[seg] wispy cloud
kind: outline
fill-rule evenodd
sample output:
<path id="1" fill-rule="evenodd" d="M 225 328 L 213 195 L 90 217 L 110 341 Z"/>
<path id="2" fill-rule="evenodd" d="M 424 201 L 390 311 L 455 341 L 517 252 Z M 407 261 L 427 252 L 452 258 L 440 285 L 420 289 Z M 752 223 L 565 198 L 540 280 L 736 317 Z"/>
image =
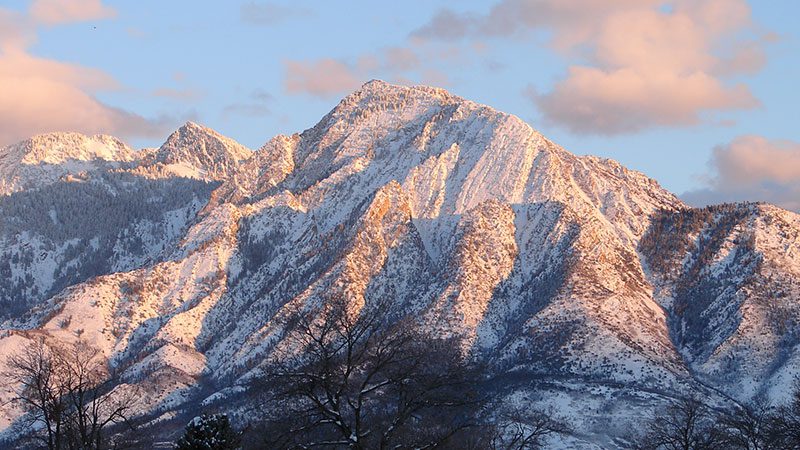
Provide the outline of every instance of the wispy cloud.
<path id="1" fill-rule="evenodd" d="M 416 38 L 446 40 L 523 37 L 536 31 L 546 31 L 551 35 L 549 47 L 575 62 L 548 93 L 528 95 L 548 121 L 564 126 L 576 133 L 613 134 L 634 132 L 652 127 L 693 125 L 720 111 L 753 108 L 760 104 L 745 84 L 731 82 L 732 77 L 757 72 L 765 63 L 764 43 L 768 40 L 753 26 L 750 9 L 743 0 L 501 0 L 485 15 L 459 13 L 446 9 L 441 11 L 428 23 L 413 33 Z"/>
<path id="2" fill-rule="evenodd" d="M 203 97 L 203 93 L 201 91 L 193 89 L 158 88 L 158 89 L 153 90 L 152 95 L 159 97 L 167 98 L 175 100 L 188 102 L 197 100 Z"/>
<path id="3" fill-rule="evenodd" d="M 284 84 L 287 94 L 307 94 L 323 98 L 340 95 L 352 91 L 369 79 L 380 78 L 402 84 L 416 84 L 420 83 L 446 87 L 450 81 L 446 74 L 440 70 L 433 64 L 425 61 L 438 62 L 457 59 L 458 55 L 454 47 L 428 47 L 413 43 L 405 46 L 390 46 L 359 55 L 354 62 L 331 58 L 302 61 L 285 61 L 285 80 Z"/>
<path id="4" fill-rule="evenodd" d="M 270 26 L 291 19 L 313 16 L 313 11 L 307 9 L 298 7 L 269 2 L 263 2 L 259 3 L 251 2 L 241 6 L 240 13 L 241 19 L 246 23 L 259 26 Z"/>
<path id="5" fill-rule="evenodd" d="M 384 57 L 386 69 L 392 71 L 407 71 L 415 69 L 420 66 L 420 59 L 416 52 L 410 48 L 402 47 L 389 47 L 384 52 Z"/>
<path id="6" fill-rule="evenodd" d="M 304 93 L 320 97 L 327 97 L 339 94 L 354 89 L 360 85 L 361 81 L 356 68 L 340 60 L 329 58 L 309 61 L 285 61 L 286 74 L 284 85 L 287 93 L 293 94 Z"/>
<path id="7" fill-rule="evenodd" d="M 255 89 L 249 96 L 248 101 L 229 104 L 222 111 L 223 117 L 227 118 L 231 116 L 262 117 L 270 115 L 272 112 L 269 104 L 274 100 L 273 96 L 267 92 L 261 89 Z"/>
<path id="8" fill-rule="evenodd" d="M 116 17 L 116 11 L 112 8 L 102 4 L 101 0 L 34 0 L 30 6 L 29 12 L 31 17 L 38 23 L 48 25 L 54 25 L 66 23 L 106 19 Z"/>
<path id="9" fill-rule="evenodd" d="M 685 193 L 682 197 L 688 202 L 697 206 L 715 203 L 737 201 L 765 201 L 800 212 L 800 143 L 791 141 L 770 140 L 760 136 L 741 136 L 729 144 L 716 147 L 709 162 L 709 173 L 703 176 L 704 188 Z"/>

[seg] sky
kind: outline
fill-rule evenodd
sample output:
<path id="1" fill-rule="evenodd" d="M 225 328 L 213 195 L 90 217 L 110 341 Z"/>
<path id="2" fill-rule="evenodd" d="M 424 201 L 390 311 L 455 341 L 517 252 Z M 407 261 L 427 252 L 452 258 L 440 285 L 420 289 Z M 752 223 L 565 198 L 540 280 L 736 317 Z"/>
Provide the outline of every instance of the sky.
<path id="1" fill-rule="evenodd" d="M 516 115 L 571 152 L 612 158 L 655 179 L 688 202 L 697 205 L 727 201 L 765 200 L 800 212 L 800 133 L 797 107 L 800 102 L 800 44 L 797 27 L 800 3 L 794 0 L 461 0 L 408 0 L 403 2 L 270 0 L 224 1 L 3 0 L 0 4 L 0 147 L 43 132 L 64 131 L 113 134 L 138 147 L 156 146 L 188 119 L 199 122 L 256 150 L 277 133 L 289 134 L 310 128 L 344 96 L 372 78 L 403 84 L 426 84 L 445 88 L 453 93 Z"/>

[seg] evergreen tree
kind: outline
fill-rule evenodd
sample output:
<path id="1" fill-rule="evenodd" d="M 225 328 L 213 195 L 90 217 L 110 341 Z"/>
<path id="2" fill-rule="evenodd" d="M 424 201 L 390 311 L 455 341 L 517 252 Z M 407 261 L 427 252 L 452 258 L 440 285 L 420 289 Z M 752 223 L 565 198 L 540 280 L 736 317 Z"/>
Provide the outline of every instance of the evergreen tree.
<path id="1" fill-rule="evenodd" d="M 240 448 L 240 443 L 241 439 L 239 433 L 233 429 L 228 418 L 225 414 L 220 414 L 208 415 L 205 414 L 192 420 L 186 427 L 184 435 L 177 442 L 175 447 L 179 450 L 234 450 Z"/>

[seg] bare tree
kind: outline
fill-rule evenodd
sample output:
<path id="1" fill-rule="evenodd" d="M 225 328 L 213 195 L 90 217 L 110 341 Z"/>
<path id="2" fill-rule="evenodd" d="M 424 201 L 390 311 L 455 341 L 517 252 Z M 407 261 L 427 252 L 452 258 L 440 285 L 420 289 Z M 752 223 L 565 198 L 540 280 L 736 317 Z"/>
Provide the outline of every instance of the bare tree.
<path id="1" fill-rule="evenodd" d="M 570 432 L 570 428 L 564 419 L 557 418 L 552 411 L 544 411 L 531 408 L 515 407 L 507 407 L 500 410 L 497 416 L 491 441 L 487 446 L 493 450 L 520 450 L 539 449 L 544 447 L 548 437 L 558 434 L 565 434 Z"/>
<path id="2" fill-rule="evenodd" d="M 263 433 L 271 439 L 270 446 L 286 448 L 308 448 L 315 447 L 360 449 L 367 448 L 435 448 L 462 437 L 476 426 L 475 413 L 482 402 L 477 390 L 481 379 L 479 372 L 463 358 L 457 340 L 433 338 L 421 332 L 415 323 L 404 321 L 392 325 L 385 323 L 385 305 L 366 306 L 356 313 L 344 300 L 331 302 L 312 314 L 298 314 L 286 322 L 289 331 L 286 337 L 287 348 L 271 361 L 264 377 L 257 382 L 257 387 L 266 394 L 265 411 L 275 412 Z"/>
<path id="3" fill-rule="evenodd" d="M 40 339 L 32 346 L 27 348 L 21 353 L 11 357 L 8 364 L 11 369 L 4 376 L 10 384 L 17 386 L 15 401 L 19 403 L 27 414 L 23 416 L 19 426 L 26 430 L 34 430 L 42 426 L 44 433 L 34 433 L 33 437 L 39 440 L 50 449 L 61 449 L 64 441 L 64 424 L 67 406 L 65 386 L 59 380 L 61 371 L 50 348 Z"/>
<path id="4" fill-rule="evenodd" d="M 718 422 L 725 448 L 747 450 L 763 450 L 771 448 L 770 441 L 770 434 L 773 410 L 766 401 L 762 399 L 755 402 L 751 405 L 737 406 L 733 411 L 722 413 L 719 418 Z"/>
<path id="5" fill-rule="evenodd" d="M 41 338 L 35 344 L 9 360 L 9 371 L 4 376 L 17 387 L 15 401 L 21 404 L 26 413 L 21 423 L 31 437 L 39 441 L 49 449 L 105 449 L 109 440 L 106 431 L 110 426 L 126 422 L 128 415 L 136 402 L 135 391 L 123 393 L 112 390 L 117 380 L 109 372 L 99 351 L 82 340 L 67 345 L 49 345 Z"/>
<path id="6" fill-rule="evenodd" d="M 638 448 L 645 450 L 712 450 L 722 448 L 722 434 L 717 425 L 716 418 L 709 409 L 698 399 L 692 397 L 675 401 L 645 425 L 646 429 L 644 435 L 636 438 Z"/>
<path id="7" fill-rule="evenodd" d="M 767 442 L 770 448 L 791 449 L 800 449 L 800 382 L 796 382 L 791 400 L 788 404 L 781 406 L 775 410 L 770 419 Z"/>

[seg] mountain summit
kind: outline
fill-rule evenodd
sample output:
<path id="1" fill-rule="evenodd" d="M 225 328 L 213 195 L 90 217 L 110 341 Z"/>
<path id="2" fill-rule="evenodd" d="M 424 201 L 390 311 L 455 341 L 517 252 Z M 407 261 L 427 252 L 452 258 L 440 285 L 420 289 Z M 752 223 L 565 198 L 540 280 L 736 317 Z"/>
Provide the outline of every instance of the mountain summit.
<path id="1" fill-rule="evenodd" d="M 0 194 L 45 185 L 55 181 L 68 174 L 75 174 L 92 169 L 97 166 L 109 167 L 132 161 L 136 157 L 134 152 L 119 139 L 104 135 L 87 136 L 79 133 L 62 132 L 39 135 L 0 149 Z"/>
<path id="2" fill-rule="evenodd" d="M 171 134 L 154 155 L 155 162 L 174 167 L 187 166 L 199 171 L 200 174 L 211 179 L 223 179 L 229 177 L 241 163 L 252 156 L 252 151 L 231 139 L 223 136 L 213 130 L 190 121 Z"/>
<path id="3" fill-rule="evenodd" d="M 122 166 L 94 166 L 80 180 L 54 179 L 52 187 L 24 187 L 0 198 L 0 274 L 0 304 L 7 305 L 0 342 L 0 362 L 39 335 L 58 343 L 80 337 L 94 344 L 128 382 L 146 392 L 140 412 L 166 423 L 197 404 L 237 413 L 250 407 L 246 386 L 285 339 L 274 319 L 344 298 L 353 308 L 388 300 L 386 321 L 414 318 L 441 335 L 458 337 L 464 353 L 484 362 L 502 401 L 548 407 L 573 420 L 576 432 L 562 443 L 567 448 L 615 448 L 631 419 L 663 404 L 673 395 L 697 395 L 718 406 L 765 397 L 780 402 L 800 365 L 800 306 L 800 216 L 773 206 L 750 203 L 691 209 L 653 180 L 614 161 L 569 153 L 516 117 L 430 87 L 404 87 L 373 80 L 343 100 L 311 129 L 289 136 L 276 136 L 255 152 L 191 121 L 172 134 L 160 148 L 143 154 Z M 86 198 L 109 199 L 96 202 L 105 221 L 88 222 L 73 210 Z M 7 407 L 0 425 L 7 428 L 21 412 Z M 93 258 L 83 258 L 77 248 L 91 249 Z M 2 172 L 4 186 L 17 183 Z"/>

